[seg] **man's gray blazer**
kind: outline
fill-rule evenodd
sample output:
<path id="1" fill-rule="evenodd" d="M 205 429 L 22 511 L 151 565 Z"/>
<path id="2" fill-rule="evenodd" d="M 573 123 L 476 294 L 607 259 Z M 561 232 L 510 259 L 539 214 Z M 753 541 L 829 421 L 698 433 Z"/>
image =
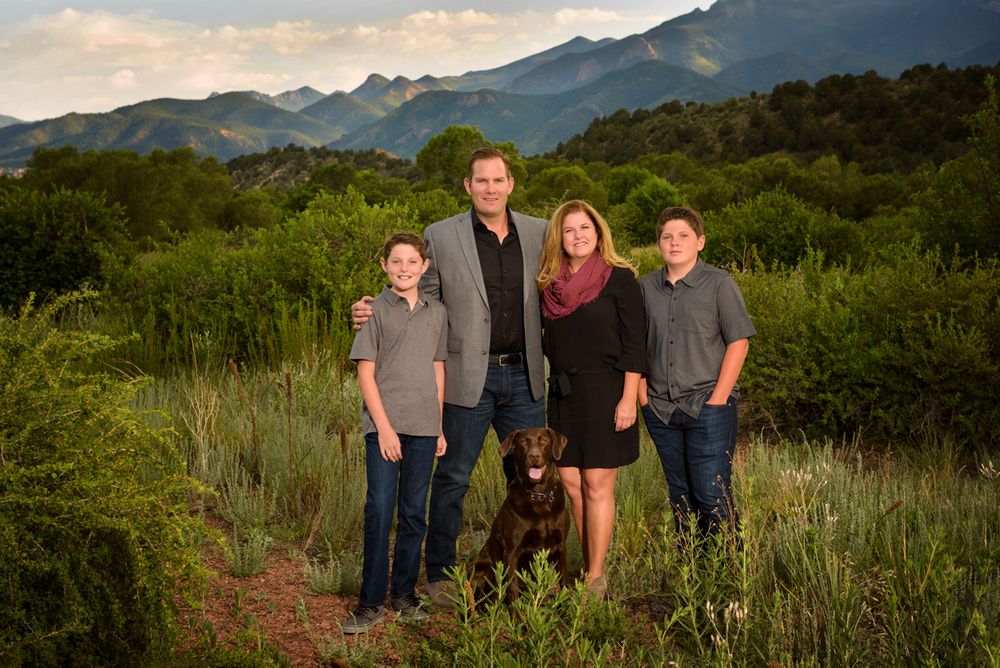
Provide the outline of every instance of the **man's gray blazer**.
<path id="1" fill-rule="evenodd" d="M 431 266 L 421 279 L 420 286 L 427 295 L 438 299 L 446 306 L 448 317 L 448 356 L 446 360 L 445 402 L 472 408 L 479 402 L 485 386 L 490 345 L 490 311 L 471 219 L 471 210 L 461 214 L 432 224 L 423 231 Z M 547 223 L 541 219 L 511 212 L 523 255 L 524 329 L 528 373 L 533 398 L 543 397 L 544 381 L 539 295 L 536 284 L 543 239 Z"/>

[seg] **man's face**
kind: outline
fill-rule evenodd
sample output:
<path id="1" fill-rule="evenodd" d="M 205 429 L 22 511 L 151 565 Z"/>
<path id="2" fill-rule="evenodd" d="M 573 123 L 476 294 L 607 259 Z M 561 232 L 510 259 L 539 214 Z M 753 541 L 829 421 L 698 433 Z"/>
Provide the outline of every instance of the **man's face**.
<path id="1" fill-rule="evenodd" d="M 475 210 L 482 218 L 491 218 L 499 216 L 505 212 L 509 195 L 512 191 L 514 184 L 513 178 L 508 175 L 503 160 L 499 158 L 489 158 L 476 161 L 473 165 L 472 178 L 465 178 L 465 187 L 471 198 Z"/>

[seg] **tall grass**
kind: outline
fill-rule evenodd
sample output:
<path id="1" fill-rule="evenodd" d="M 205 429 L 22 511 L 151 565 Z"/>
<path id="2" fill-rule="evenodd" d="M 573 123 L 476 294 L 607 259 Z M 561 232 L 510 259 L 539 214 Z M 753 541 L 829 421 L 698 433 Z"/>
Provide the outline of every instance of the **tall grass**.
<path id="1" fill-rule="evenodd" d="M 661 661 L 757 664 L 995 664 L 1000 657 L 1000 488 L 993 464 L 972 462 L 949 439 L 933 439 L 905 455 L 873 454 L 857 442 L 773 441 L 755 437 L 738 448 L 733 495 L 742 518 L 741 543 L 721 541 L 700 552 L 679 549 L 660 464 L 650 443 L 644 439 L 640 459 L 620 472 L 617 487 L 617 518 L 608 567 L 614 602 L 588 622 L 578 599 L 537 595 L 516 615 L 482 624 L 486 608 L 456 618 L 456 631 L 414 649 L 413 661 L 429 661 L 436 656 L 476 656 L 499 665 L 521 665 L 504 642 L 532 632 L 568 645 L 558 651 L 562 659 L 644 665 Z M 233 373 L 224 366 L 155 381 L 140 401 L 173 417 L 191 473 L 218 491 L 218 509 L 240 533 L 263 530 L 280 539 L 296 541 L 315 557 L 321 544 L 327 554 L 360 554 L 364 495 L 363 440 L 356 429 L 359 400 L 354 378 L 326 356 L 318 354 L 279 371 Z M 458 556 L 466 559 L 479 550 L 504 493 L 496 440 L 491 434 L 475 471 L 465 509 Z M 543 584 L 548 576 L 540 572 L 532 576 Z M 600 621 L 599 632 L 583 625 Z M 521 658 L 542 657 L 533 649 Z M 259 465 L 259 481 L 251 473 Z"/>

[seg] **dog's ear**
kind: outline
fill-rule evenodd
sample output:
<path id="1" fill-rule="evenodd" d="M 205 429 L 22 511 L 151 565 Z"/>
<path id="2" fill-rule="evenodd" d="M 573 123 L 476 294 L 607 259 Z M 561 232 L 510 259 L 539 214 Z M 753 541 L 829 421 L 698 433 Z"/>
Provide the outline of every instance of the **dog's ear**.
<path id="1" fill-rule="evenodd" d="M 552 444 L 553 458 L 557 461 L 561 459 L 562 454 L 568 441 L 566 437 L 550 427 L 547 428 Z"/>
<path id="2" fill-rule="evenodd" d="M 523 430 L 521 428 L 510 433 L 506 439 L 500 444 L 499 451 L 500 456 L 503 457 L 507 456 L 513 449 L 517 439 Z"/>

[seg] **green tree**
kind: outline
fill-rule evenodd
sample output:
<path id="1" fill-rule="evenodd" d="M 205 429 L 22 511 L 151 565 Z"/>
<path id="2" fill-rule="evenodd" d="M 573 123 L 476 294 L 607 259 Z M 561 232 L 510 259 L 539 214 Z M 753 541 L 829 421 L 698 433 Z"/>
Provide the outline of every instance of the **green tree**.
<path id="1" fill-rule="evenodd" d="M 548 205 L 557 204 L 570 199 L 580 199 L 588 202 L 599 211 L 603 211 L 608 205 L 608 196 L 604 186 L 592 180 L 582 167 L 574 165 L 549 168 L 543 171 L 533 178 L 527 193 L 528 200 L 535 205 Z"/>
<path id="2" fill-rule="evenodd" d="M 629 193 L 624 203 L 632 209 L 633 215 L 631 230 L 635 240 L 639 243 L 652 243 L 655 239 L 656 226 L 660 212 L 665 208 L 684 204 L 680 191 L 665 179 L 653 175 Z"/>
<path id="3" fill-rule="evenodd" d="M 793 266 L 806 255 L 810 246 L 823 252 L 825 259 L 830 262 L 843 263 L 861 255 L 861 228 L 855 223 L 841 219 L 834 214 L 810 209 L 802 200 L 780 188 L 775 190 L 764 192 L 738 206 L 732 205 L 706 218 L 706 232 L 707 242 L 704 254 L 708 261 L 727 265 L 734 261 L 745 267 L 756 256 L 767 266 L 777 263 L 788 267 Z"/>
<path id="4" fill-rule="evenodd" d="M 416 155 L 416 164 L 428 187 L 443 187 L 464 193 L 464 180 L 466 176 L 468 159 L 473 151 L 484 146 L 491 146 L 503 152 L 508 159 L 515 182 L 525 184 L 527 175 L 525 163 L 515 145 L 510 142 L 493 143 L 486 139 L 480 130 L 473 126 L 450 126 L 439 134 L 432 137 Z"/>
<path id="5" fill-rule="evenodd" d="M 29 169 L 24 179 L 26 185 L 48 192 L 63 188 L 86 191 L 102 196 L 108 205 L 120 204 L 124 209 L 128 220 L 128 232 L 133 239 L 155 241 L 169 239 L 172 235 L 205 228 L 222 227 L 226 206 L 235 193 L 228 171 L 213 158 L 198 158 L 190 148 L 181 148 L 170 151 L 155 150 L 145 157 L 130 151 L 87 151 L 81 154 L 72 146 L 56 149 L 37 149 L 28 164 Z"/>
<path id="6" fill-rule="evenodd" d="M 235 197 L 225 205 L 220 221 L 221 228 L 227 230 L 260 228 L 275 226 L 282 219 L 282 208 L 276 203 L 274 195 L 259 188 L 255 188 L 249 191 L 237 193 Z"/>
<path id="7" fill-rule="evenodd" d="M 631 192 L 653 175 L 649 170 L 632 164 L 628 164 L 612 168 L 608 173 L 603 182 L 607 190 L 609 204 L 613 205 L 623 203 Z"/>
<path id="8" fill-rule="evenodd" d="M 471 126 L 450 126 L 439 134 L 431 137 L 422 149 L 416 154 L 416 164 L 426 182 L 432 186 L 441 186 L 464 192 L 464 179 L 466 175 L 468 157 L 473 151 L 490 143 L 478 128 Z"/>
<path id="9" fill-rule="evenodd" d="M 125 220 L 120 207 L 105 205 L 96 194 L 58 189 L 46 194 L 23 186 L 0 191 L 0 306 L 9 307 L 22 303 L 32 291 L 42 297 L 77 289 L 83 284 L 102 285 L 105 279 L 104 264 L 130 255 L 124 234 Z"/>
<path id="10" fill-rule="evenodd" d="M 957 248 L 962 255 L 997 256 L 1000 252 L 1000 100 L 995 77 L 987 76 L 988 98 L 984 108 L 964 118 L 971 131 L 970 145 L 973 149 L 961 157 L 944 164 L 929 187 L 918 196 L 918 206 L 920 210 L 919 225 L 927 240 L 947 251 Z"/>

